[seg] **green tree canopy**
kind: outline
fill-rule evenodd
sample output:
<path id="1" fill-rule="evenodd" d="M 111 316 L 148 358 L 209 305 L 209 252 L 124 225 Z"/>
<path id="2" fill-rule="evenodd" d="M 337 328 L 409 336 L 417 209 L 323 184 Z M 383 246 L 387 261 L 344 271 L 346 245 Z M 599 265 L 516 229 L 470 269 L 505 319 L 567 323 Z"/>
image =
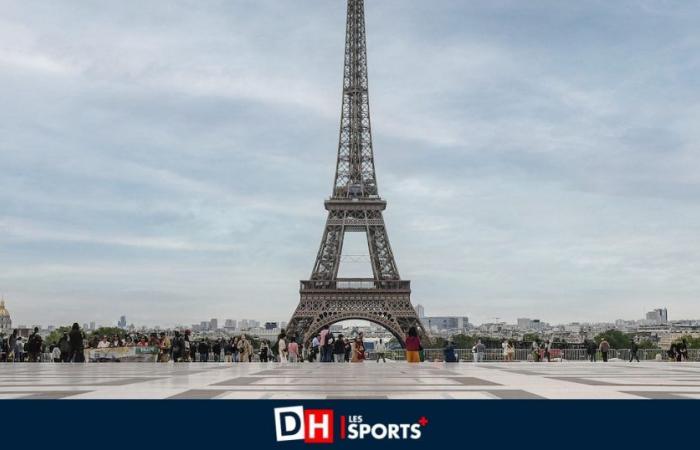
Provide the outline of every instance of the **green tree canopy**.
<path id="1" fill-rule="evenodd" d="M 595 342 L 599 344 L 603 339 L 607 340 L 611 348 L 616 349 L 625 349 L 630 347 L 631 343 L 631 337 L 623 332 L 616 330 L 608 330 L 603 333 L 599 334 L 594 338 Z"/>

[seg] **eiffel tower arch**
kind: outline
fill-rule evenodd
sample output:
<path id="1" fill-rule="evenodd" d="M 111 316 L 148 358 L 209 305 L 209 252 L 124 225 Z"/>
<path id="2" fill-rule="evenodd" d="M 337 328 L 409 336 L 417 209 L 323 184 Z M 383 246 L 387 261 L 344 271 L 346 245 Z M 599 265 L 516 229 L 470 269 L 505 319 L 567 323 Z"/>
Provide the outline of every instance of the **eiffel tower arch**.
<path id="1" fill-rule="evenodd" d="M 303 343 L 308 343 L 324 326 L 350 319 L 367 320 L 382 326 L 392 333 L 403 346 L 409 327 L 415 327 L 423 337 L 428 337 L 411 303 L 410 281 L 401 279 L 390 244 L 383 216 L 387 203 L 379 196 L 374 163 L 369 104 L 364 6 L 364 0 L 348 0 L 343 80 L 341 118 L 335 177 L 331 197 L 324 202 L 328 215 L 320 246 L 310 279 L 300 281 L 300 302 L 288 324 L 287 335 L 299 337 Z M 347 232 L 358 232 L 366 235 L 373 278 L 338 278 L 344 237 Z"/>

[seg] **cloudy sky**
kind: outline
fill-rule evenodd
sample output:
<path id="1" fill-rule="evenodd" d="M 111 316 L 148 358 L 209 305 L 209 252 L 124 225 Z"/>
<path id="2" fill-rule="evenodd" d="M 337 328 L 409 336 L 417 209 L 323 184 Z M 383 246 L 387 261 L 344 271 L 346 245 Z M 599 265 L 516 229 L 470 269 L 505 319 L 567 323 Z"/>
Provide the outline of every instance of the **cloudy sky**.
<path id="1" fill-rule="evenodd" d="M 331 191 L 338 131 L 345 8 L 343 0 L 282 0 L 59 2 L 2 0 L 0 11 L 0 288 L 17 323 L 115 322 L 122 313 L 134 324 L 188 324 L 211 318 L 287 320 L 298 302 L 298 281 L 310 275 L 326 216 L 322 203 Z M 700 9 L 693 1 L 558 1 L 370 0 L 366 2 L 373 129 L 380 194 L 389 201 L 385 217 L 401 274 L 412 281 L 414 303 L 424 304 L 427 314 L 466 314 L 475 322 L 533 317 L 552 322 L 640 318 L 650 308 L 668 306 L 670 318 L 700 318 Z"/>

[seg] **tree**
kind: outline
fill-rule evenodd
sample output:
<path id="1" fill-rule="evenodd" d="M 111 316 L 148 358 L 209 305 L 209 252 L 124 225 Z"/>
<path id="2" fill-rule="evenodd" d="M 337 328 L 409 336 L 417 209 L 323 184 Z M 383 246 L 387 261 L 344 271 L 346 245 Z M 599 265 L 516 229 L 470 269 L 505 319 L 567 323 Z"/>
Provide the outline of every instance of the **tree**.
<path id="1" fill-rule="evenodd" d="M 48 346 L 52 345 L 57 344 L 60 339 L 64 333 L 69 333 L 72 328 L 68 326 L 64 326 L 53 330 L 46 338 L 44 341 Z"/>
<path id="2" fill-rule="evenodd" d="M 700 337 L 694 337 L 690 335 L 686 335 L 681 339 L 685 339 L 687 343 L 687 347 L 690 349 L 700 349 Z"/>
<path id="3" fill-rule="evenodd" d="M 641 339 L 638 345 L 639 350 L 640 349 L 655 349 L 659 347 L 655 344 L 655 343 L 648 339 Z"/>
<path id="4" fill-rule="evenodd" d="M 476 342 L 476 338 L 472 336 L 468 336 L 463 334 L 459 334 L 452 336 L 452 340 L 456 348 L 465 349 L 471 349 Z"/>
<path id="5" fill-rule="evenodd" d="M 597 335 L 594 339 L 598 345 L 603 339 L 607 340 L 610 345 L 610 348 L 617 349 L 625 349 L 630 347 L 632 341 L 630 336 L 620 331 L 616 330 L 608 330 L 603 333 Z"/>
<path id="6" fill-rule="evenodd" d="M 114 335 L 115 335 L 124 337 L 125 333 L 123 329 L 116 327 L 100 327 L 89 334 L 88 339 L 96 338 L 101 339 L 102 336 L 106 336 L 109 341 Z"/>
<path id="7" fill-rule="evenodd" d="M 524 333 L 522 341 L 525 342 L 536 342 L 540 341 L 540 336 L 536 333 Z"/>

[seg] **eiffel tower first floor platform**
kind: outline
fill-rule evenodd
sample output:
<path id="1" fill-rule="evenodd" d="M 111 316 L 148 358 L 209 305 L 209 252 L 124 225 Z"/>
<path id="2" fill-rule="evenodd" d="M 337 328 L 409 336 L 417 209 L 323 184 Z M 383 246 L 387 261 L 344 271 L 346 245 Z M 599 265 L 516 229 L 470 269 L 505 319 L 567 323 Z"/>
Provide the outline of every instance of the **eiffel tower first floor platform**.
<path id="1" fill-rule="evenodd" d="M 409 329 L 415 326 L 422 341 L 428 341 L 428 336 L 410 301 L 410 281 L 404 280 L 379 281 L 372 279 L 338 279 L 331 281 L 319 281 L 315 280 L 301 281 L 300 302 L 286 328 L 287 335 L 296 337 L 297 341 L 308 345 L 323 327 L 347 320 L 365 320 L 386 328 L 403 346 Z"/>

